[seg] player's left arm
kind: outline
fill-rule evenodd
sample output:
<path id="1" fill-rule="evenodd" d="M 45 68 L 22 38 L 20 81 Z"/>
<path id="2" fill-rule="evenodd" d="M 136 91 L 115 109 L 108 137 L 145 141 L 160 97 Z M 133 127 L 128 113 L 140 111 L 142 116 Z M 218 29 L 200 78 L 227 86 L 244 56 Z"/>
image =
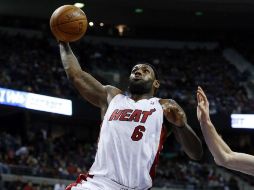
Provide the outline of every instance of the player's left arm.
<path id="1" fill-rule="evenodd" d="M 168 121 L 169 122 L 175 126 L 174 128 L 173 126 L 173 132 L 178 142 L 182 145 L 185 152 L 191 159 L 196 160 L 200 160 L 203 154 L 202 144 L 201 141 L 196 134 L 188 124 L 186 115 L 182 108 L 173 100 L 167 100 L 165 99 L 160 101 L 164 112 L 164 115 Z"/>

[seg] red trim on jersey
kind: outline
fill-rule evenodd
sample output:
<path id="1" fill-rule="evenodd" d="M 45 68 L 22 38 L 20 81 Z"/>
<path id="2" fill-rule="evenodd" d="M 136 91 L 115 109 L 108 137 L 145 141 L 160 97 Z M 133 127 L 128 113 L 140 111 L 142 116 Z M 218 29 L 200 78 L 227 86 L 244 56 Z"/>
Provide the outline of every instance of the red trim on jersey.
<path id="1" fill-rule="evenodd" d="M 87 179 L 88 177 L 93 178 L 93 175 L 91 175 L 88 173 L 84 174 L 79 174 L 78 179 L 77 177 L 76 182 L 72 183 L 71 184 L 67 186 L 65 190 L 71 190 L 73 186 L 74 187 L 77 186 L 79 184 L 83 181 L 87 181 Z"/>
<path id="2" fill-rule="evenodd" d="M 65 188 L 65 190 L 71 190 L 73 186 L 74 187 L 77 186 L 78 183 L 74 182 L 75 183 L 72 183 Z"/>
<path id="3" fill-rule="evenodd" d="M 159 161 L 159 157 L 160 153 L 163 148 L 163 143 L 165 142 L 167 135 L 167 130 L 166 126 L 162 125 L 161 133 L 160 136 L 160 140 L 157 152 L 152 166 L 150 170 L 150 175 L 152 179 L 153 180 L 155 176 L 156 166 L 157 166 Z"/>

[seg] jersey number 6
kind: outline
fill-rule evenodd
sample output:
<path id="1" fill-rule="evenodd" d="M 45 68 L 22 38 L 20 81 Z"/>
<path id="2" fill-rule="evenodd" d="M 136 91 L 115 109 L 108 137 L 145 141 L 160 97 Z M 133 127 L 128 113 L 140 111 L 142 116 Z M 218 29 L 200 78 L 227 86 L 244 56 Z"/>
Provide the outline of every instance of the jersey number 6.
<path id="1" fill-rule="evenodd" d="M 140 125 L 136 127 L 135 128 L 131 137 L 132 140 L 135 141 L 139 141 L 143 136 L 143 132 L 145 132 L 145 130 L 146 130 L 144 126 Z"/>

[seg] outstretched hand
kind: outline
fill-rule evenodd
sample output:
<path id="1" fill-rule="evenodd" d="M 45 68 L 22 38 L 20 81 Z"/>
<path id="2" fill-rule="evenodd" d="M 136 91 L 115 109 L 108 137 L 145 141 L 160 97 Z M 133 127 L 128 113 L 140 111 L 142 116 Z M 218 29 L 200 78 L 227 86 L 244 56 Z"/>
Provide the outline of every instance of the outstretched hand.
<path id="1" fill-rule="evenodd" d="M 205 122 L 210 121 L 209 106 L 209 102 L 202 88 L 200 87 L 198 87 L 197 92 L 197 103 L 198 101 L 197 110 L 197 117 L 200 123 L 201 122 Z"/>
<path id="2" fill-rule="evenodd" d="M 173 100 L 168 100 L 164 102 L 163 102 L 162 106 L 164 114 L 168 121 L 174 125 L 178 127 L 183 127 L 187 124 L 187 120 L 186 115 L 182 108 Z"/>

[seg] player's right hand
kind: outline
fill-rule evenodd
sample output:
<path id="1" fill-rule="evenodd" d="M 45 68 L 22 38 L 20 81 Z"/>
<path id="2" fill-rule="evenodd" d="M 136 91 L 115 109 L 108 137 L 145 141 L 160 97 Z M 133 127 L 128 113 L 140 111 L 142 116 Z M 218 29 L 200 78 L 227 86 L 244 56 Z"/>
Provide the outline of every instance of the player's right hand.
<path id="1" fill-rule="evenodd" d="M 197 103 L 198 101 L 197 110 L 197 117 L 200 123 L 201 122 L 206 122 L 210 121 L 209 106 L 209 102 L 202 88 L 199 86 L 197 90 Z"/>

